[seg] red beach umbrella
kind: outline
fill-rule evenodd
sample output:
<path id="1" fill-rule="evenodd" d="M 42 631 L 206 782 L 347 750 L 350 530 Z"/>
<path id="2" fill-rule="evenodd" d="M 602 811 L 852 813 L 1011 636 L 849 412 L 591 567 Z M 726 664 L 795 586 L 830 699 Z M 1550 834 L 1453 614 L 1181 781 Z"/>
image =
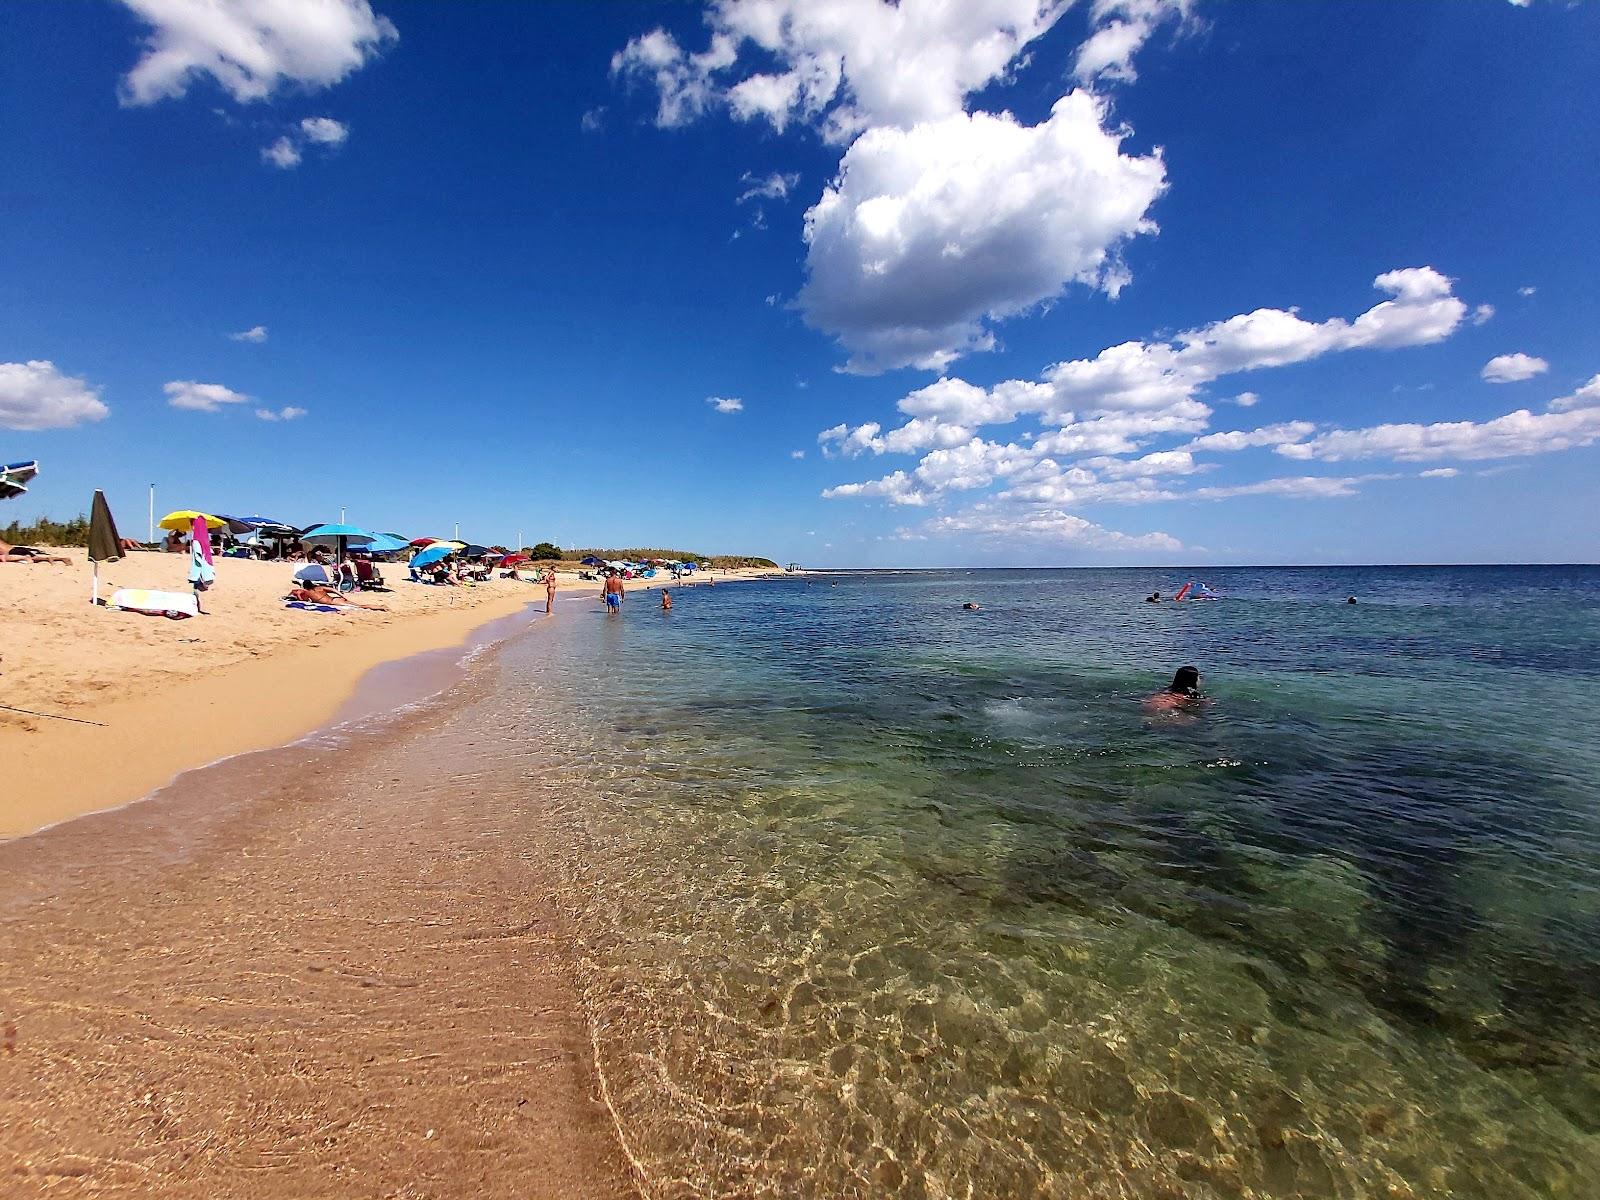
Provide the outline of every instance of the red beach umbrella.
<path id="1" fill-rule="evenodd" d="M 421 537 L 411 540 L 410 545 L 421 548 L 433 543 L 438 540 L 430 537 Z"/>

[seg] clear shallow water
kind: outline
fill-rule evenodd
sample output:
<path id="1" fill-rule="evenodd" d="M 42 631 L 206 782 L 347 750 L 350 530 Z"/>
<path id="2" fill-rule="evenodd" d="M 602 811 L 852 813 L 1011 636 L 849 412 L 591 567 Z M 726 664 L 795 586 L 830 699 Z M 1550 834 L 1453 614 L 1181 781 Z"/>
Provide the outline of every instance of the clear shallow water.
<path id="1" fill-rule="evenodd" d="M 1005 571 L 866 575 L 682 590 L 669 616 L 640 594 L 618 621 L 585 612 L 502 650 L 492 692 L 474 707 L 476 749 L 500 781 L 538 760 L 542 793 L 564 796 L 545 849 L 565 864 L 603 1070 L 631 1148 L 662 1196 L 1593 1197 L 1600 1187 L 1600 569 L 1582 568 L 1210 571 L 1221 603 L 1147 606 L 1140 597 L 1182 581 L 1151 571 Z M 1197 720 L 1151 720 L 1137 703 L 1186 661 L 1202 666 L 1215 703 Z"/>

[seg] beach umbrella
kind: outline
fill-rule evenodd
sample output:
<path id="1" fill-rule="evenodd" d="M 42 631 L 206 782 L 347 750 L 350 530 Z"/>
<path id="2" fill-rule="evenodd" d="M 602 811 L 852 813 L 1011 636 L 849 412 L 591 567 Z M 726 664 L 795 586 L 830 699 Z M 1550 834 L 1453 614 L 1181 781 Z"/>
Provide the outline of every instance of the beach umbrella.
<path id="1" fill-rule="evenodd" d="M 233 531 L 239 533 L 253 531 L 269 537 L 279 538 L 298 537 L 298 529 L 284 522 L 262 516 L 244 516 L 222 515 L 222 519 L 227 522 Z M 240 530 L 237 526 L 244 526 L 246 530 Z"/>
<path id="2" fill-rule="evenodd" d="M 409 545 L 420 548 L 434 543 L 438 540 L 430 537 L 421 537 L 410 540 Z"/>
<path id="3" fill-rule="evenodd" d="M 311 526 L 302 534 L 301 541 L 322 544 L 334 544 L 341 539 L 350 542 L 368 543 L 378 536 L 353 525 L 334 523 L 325 523 Z"/>
<path id="4" fill-rule="evenodd" d="M 196 520 L 203 521 L 208 529 L 219 529 L 227 526 L 227 521 L 220 517 L 192 510 L 178 510 L 168 514 L 157 523 L 159 528 L 172 531 L 190 532 Z"/>
<path id="5" fill-rule="evenodd" d="M 505 556 L 501 561 L 501 566 L 513 566 L 529 560 L 527 555 L 519 553 L 513 553 Z"/>
<path id="6" fill-rule="evenodd" d="M 34 459 L 0 466 L 0 499 L 7 499 L 22 495 L 28 490 L 26 486 L 38 473 L 38 464 Z"/>
<path id="7" fill-rule="evenodd" d="M 473 558 L 483 558 L 490 554 L 488 547 L 476 544 L 458 545 L 458 550 L 464 557 Z"/>
<path id="8" fill-rule="evenodd" d="M 372 542 L 358 548 L 368 553 L 395 553 L 409 548 L 410 544 L 404 540 L 388 534 L 379 533 L 372 535 Z"/>
<path id="9" fill-rule="evenodd" d="M 448 546 L 436 544 L 420 551 L 411 559 L 411 567 L 422 567 L 427 566 L 447 558 L 452 552 Z"/>
<path id="10" fill-rule="evenodd" d="M 103 491 L 96 490 L 93 495 L 88 543 L 88 556 L 93 566 L 92 589 L 92 603 L 98 604 L 98 572 L 100 563 L 117 561 L 123 554 L 120 537 Z"/>
<path id="11" fill-rule="evenodd" d="M 352 525 L 337 523 L 324 523 L 309 528 L 301 536 L 301 541 L 314 544 L 336 545 L 340 562 L 345 558 L 348 547 L 352 544 L 362 547 L 369 545 L 374 539 L 376 535 Z"/>
<path id="12" fill-rule="evenodd" d="M 309 564 L 300 568 L 293 573 L 293 578 L 302 583 L 329 584 L 330 578 L 325 568 L 319 564 Z"/>
<path id="13" fill-rule="evenodd" d="M 606 565 L 604 560 L 595 555 L 589 555 L 580 560 L 580 565 L 589 566 L 601 566 Z"/>

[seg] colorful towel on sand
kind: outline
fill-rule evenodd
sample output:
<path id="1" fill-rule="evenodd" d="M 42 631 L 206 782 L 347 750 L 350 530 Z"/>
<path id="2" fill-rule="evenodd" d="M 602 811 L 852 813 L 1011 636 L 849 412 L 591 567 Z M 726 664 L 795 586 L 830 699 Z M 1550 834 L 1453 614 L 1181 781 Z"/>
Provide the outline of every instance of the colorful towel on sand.
<path id="1" fill-rule="evenodd" d="M 307 611 L 330 613 L 336 613 L 348 611 L 345 607 L 317 603 L 305 601 L 290 600 L 285 602 L 285 608 Z"/>
<path id="2" fill-rule="evenodd" d="M 110 607 L 135 612 L 179 618 L 198 616 L 199 611 L 198 598 L 192 593 L 168 592 L 144 589 L 119 589 L 111 596 Z"/>

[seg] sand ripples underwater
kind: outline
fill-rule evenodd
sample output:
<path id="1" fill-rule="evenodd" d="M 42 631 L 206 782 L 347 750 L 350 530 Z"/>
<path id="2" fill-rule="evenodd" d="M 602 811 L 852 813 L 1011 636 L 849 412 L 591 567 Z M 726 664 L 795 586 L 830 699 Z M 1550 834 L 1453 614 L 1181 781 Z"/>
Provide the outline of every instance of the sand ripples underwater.
<path id="1" fill-rule="evenodd" d="M 526 639 L 500 654 L 491 726 L 474 735 L 479 771 L 518 773 L 540 745 L 548 851 L 561 865 L 600 1062 L 628 1147 L 658 1196 L 1576 1197 L 1600 1194 L 1600 792 L 1595 741 L 1597 571 L 1533 569 L 1521 572 L 1215 572 L 1228 601 L 1179 609 L 1136 602 L 1168 579 L 1132 571 L 851 577 L 685 592 L 670 617 L 637 605 L 618 621 L 585 614 L 567 623 L 559 649 Z M 1151 722 L 1136 701 L 1182 661 L 1200 662 L 1217 700 L 1200 720 Z"/>

